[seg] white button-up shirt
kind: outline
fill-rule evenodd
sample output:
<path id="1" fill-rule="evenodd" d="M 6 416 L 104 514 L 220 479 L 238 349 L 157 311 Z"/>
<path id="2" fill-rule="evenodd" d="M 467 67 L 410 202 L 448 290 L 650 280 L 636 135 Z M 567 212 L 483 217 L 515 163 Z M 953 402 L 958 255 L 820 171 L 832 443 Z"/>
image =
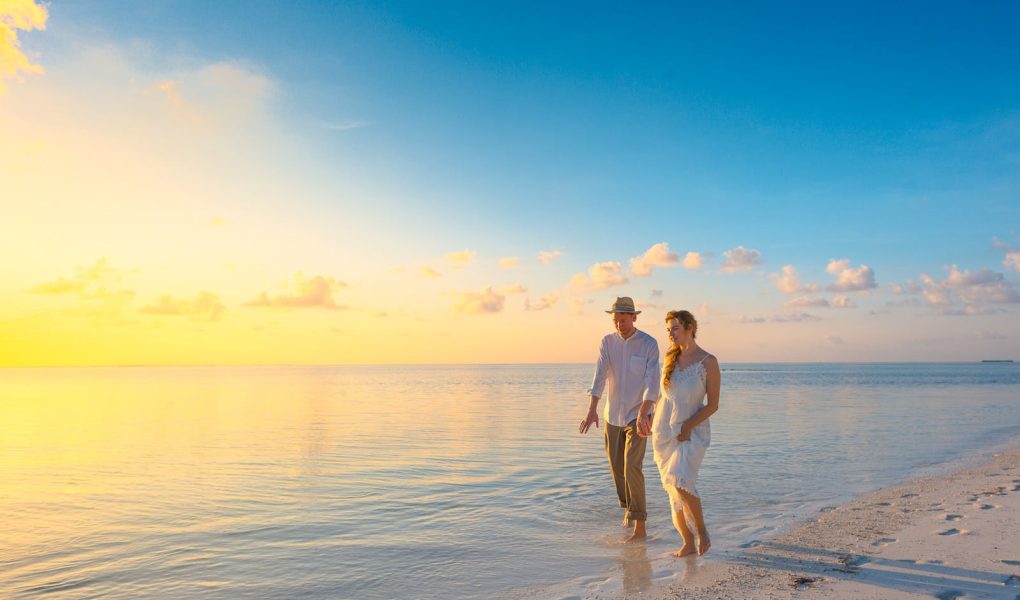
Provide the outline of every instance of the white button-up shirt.
<path id="1" fill-rule="evenodd" d="M 659 399 L 659 354 L 657 342 L 653 337 L 636 329 L 631 336 L 625 339 L 617 333 L 606 335 L 602 340 L 596 369 L 589 395 L 606 399 L 603 414 L 605 422 L 615 426 L 625 426 L 636 419 L 642 400 L 654 402 Z M 608 382 L 608 394 L 603 397 L 603 392 Z"/>

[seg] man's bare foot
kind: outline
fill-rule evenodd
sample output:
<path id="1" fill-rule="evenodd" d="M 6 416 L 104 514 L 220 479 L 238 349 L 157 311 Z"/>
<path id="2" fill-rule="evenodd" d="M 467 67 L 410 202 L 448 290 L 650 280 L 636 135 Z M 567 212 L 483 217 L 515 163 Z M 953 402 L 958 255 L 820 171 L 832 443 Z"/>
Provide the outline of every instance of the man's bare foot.
<path id="1" fill-rule="evenodd" d="M 646 537 L 646 532 L 645 521 L 641 520 L 632 520 L 634 526 L 634 530 L 631 536 L 625 540 L 625 543 L 633 543 L 641 540 Z"/>
<path id="2" fill-rule="evenodd" d="M 697 550 L 699 556 L 706 554 L 711 546 L 709 537 L 705 534 L 706 535 L 699 535 L 698 539 Z"/>
<path id="3" fill-rule="evenodd" d="M 696 550 L 693 543 L 685 542 L 681 549 L 677 551 L 672 553 L 672 556 L 678 558 L 694 554 Z"/>

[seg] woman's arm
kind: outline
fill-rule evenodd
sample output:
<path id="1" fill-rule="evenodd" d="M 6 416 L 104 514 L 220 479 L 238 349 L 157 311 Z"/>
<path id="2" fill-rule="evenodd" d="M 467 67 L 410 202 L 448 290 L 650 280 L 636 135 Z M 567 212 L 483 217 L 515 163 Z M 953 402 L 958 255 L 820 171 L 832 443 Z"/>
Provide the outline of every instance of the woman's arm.
<path id="1" fill-rule="evenodd" d="M 718 361 L 714 356 L 710 356 L 704 360 L 704 367 L 706 371 L 706 384 L 707 402 L 705 406 L 683 423 L 678 440 L 683 441 L 688 441 L 692 430 L 718 411 L 721 385 L 721 374 Z"/>

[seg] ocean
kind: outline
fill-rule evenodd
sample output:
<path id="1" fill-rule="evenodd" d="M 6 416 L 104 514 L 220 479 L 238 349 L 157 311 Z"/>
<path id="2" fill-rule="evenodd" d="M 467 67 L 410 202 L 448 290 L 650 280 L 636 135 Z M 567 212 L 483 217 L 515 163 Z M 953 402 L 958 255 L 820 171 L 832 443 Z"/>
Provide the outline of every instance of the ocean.
<path id="1" fill-rule="evenodd" d="M 630 592 L 648 589 L 655 574 L 675 568 L 668 554 L 679 546 L 649 447 L 645 467 L 650 539 L 628 547 L 606 462 L 601 429 L 578 435 L 593 365 L 550 365 L 0 369 L 0 591 L 13 598 L 565 598 L 609 581 Z M 971 460 L 1020 439 L 1020 364 L 812 364 L 724 364 L 720 411 L 712 417 L 712 441 L 698 481 L 715 553 L 738 547 L 859 494 Z"/>

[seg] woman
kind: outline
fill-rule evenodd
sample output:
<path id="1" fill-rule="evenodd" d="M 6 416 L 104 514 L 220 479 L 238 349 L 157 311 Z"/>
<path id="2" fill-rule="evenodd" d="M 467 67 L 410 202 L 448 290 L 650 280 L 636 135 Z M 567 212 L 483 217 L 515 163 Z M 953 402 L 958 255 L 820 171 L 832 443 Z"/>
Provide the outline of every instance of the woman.
<path id="1" fill-rule="evenodd" d="M 696 552 L 703 556 L 711 545 L 705 525 L 700 497 L 695 485 L 700 465 L 710 442 L 710 427 L 708 418 L 718 410 L 721 375 L 717 359 L 697 345 L 696 341 L 697 321 L 689 311 L 682 310 L 666 313 L 667 331 L 672 344 L 666 355 L 662 379 L 662 394 L 655 411 L 652 428 L 654 457 L 664 486 L 669 495 L 673 521 L 683 540 L 683 547 L 672 555 L 676 557 L 686 556 Z M 697 534 L 691 531 L 692 524 Z"/>

